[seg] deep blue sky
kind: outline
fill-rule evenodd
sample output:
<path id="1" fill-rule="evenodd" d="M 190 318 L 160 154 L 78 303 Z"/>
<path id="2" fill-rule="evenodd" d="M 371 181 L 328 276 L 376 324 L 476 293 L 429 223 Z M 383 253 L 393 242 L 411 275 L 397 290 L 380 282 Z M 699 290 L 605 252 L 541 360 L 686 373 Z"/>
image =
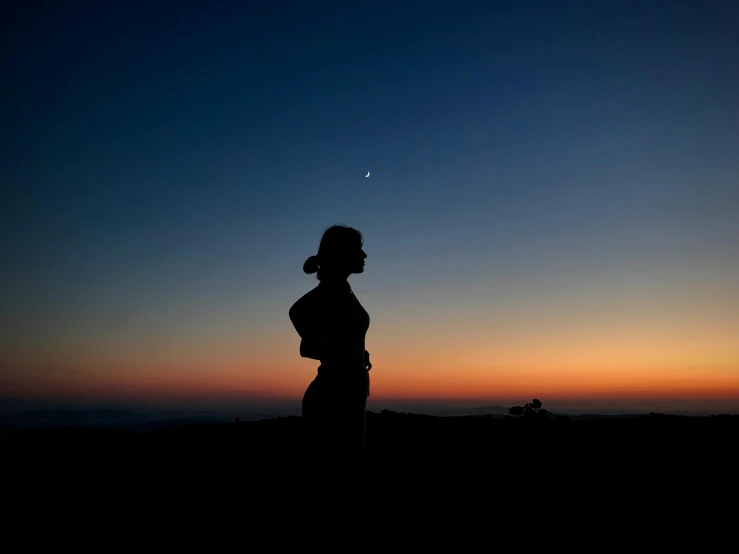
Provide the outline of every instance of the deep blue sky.
<path id="1" fill-rule="evenodd" d="M 315 252 L 322 230 L 337 221 L 358 227 L 366 237 L 368 269 L 360 285 L 382 323 L 397 322 L 400 301 L 407 320 L 467 316 L 473 300 L 428 311 L 428 295 L 473 288 L 492 278 L 512 306 L 537 296 L 555 296 L 581 280 L 604 285 L 600 292 L 617 300 L 678 276 L 724 295 L 714 301 L 727 307 L 738 265 L 739 145 L 739 3 L 727 1 L 501 2 L 298 2 L 294 1 L 192 2 L 4 2 L 2 7 L 0 216 L 1 292 L 6 357 L 16 360 L 25 350 L 93 342 L 139 348 L 144 336 L 170 337 L 167 344 L 230 333 L 287 333 L 286 348 L 295 347 L 285 312 L 293 300 L 315 282 L 301 274 L 302 260 Z M 548 292 L 535 288 L 540 276 L 550 276 Z"/>

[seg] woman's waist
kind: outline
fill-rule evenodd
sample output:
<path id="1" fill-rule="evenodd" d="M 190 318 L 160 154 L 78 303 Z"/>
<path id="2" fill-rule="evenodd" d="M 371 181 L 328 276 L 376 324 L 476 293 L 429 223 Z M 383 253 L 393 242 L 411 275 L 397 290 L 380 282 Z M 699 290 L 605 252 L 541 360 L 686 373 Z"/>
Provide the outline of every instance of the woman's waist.
<path id="1" fill-rule="evenodd" d="M 336 376 L 337 377 L 366 377 L 368 373 L 367 367 L 360 364 L 340 364 L 322 363 L 318 368 L 318 374 L 330 377 Z"/>
<path id="2" fill-rule="evenodd" d="M 333 391 L 337 392 L 342 391 L 341 394 L 353 390 L 359 395 L 363 397 L 369 396 L 369 391 L 370 383 L 369 372 L 366 367 L 362 368 L 355 368 L 347 366 L 339 367 L 333 366 L 326 364 L 322 364 L 318 369 L 318 373 L 315 380 L 325 392 Z"/>
<path id="3" fill-rule="evenodd" d="M 321 380 L 339 383 L 367 383 L 369 379 L 369 373 L 366 367 L 352 364 L 335 365 L 323 363 L 318 367 L 317 374 Z"/>

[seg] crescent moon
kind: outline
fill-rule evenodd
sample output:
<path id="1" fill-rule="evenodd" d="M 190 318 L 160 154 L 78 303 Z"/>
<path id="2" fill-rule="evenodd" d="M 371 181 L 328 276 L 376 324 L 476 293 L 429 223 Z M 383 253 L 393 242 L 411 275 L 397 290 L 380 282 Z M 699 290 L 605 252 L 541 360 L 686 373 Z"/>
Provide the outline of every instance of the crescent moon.
<path id="1" fill-rule="evenodd" d="M 365 178 L 368 178 L 370 176 L 370 172 L 368 171 L 366 176 L 365 174 Z"/>

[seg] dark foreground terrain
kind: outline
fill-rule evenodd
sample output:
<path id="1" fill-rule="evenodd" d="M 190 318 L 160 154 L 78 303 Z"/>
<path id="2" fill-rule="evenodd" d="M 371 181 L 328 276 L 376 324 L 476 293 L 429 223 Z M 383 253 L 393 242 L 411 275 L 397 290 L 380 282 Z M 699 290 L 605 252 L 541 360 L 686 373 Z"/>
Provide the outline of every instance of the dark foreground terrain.
<path id="1" fill-rule="evenodd" d="M 386 469 L 398 472 L 421 464 L 430 470 L 463 465 L 470 472 L 493 469 L 509 471 L 554 468 L 587 471 L 617 467 L 621 471 L 667 466 L 682 471 L 708 463 L 718 471 L 739 438 L 739 416 L 725 415 L 694 417 L 654 414 L 638 416 L 566 418 L 550 420 L 527 420 L 523 418 L 482 416 L 458 417 L 437 417 L 384 411 L 380 413 L 368 413 L 367 447 L 363 462 L 378 471 Z M 213 466 L 225 474 L 253 469 L 276 469 L 279 465 L 308 466 L 312 462 L 302 448 L 302 421 L 297 416 L 252 422 L 238 422 L 216 425 L 172 425 L 163 429 L 140 431 L 106 429 L 64 428 L 17 431 L 0 438 L 4 461 L 23 471 L 31 471 L 38 463 L 45 467 L 64 466 L 79 473 L 104 471 L 137 466 L 143 459 L 150 468 L 159 463 L 172 463 L 171 468 L 196 471 L 198 467 Z"/>
<path id="2" fill-rule="evenodd" d="M 684 518 L 695 528 L 703 516 L 715 528 L 723 511 L 711 507 L 732 504 L 739 472 L 734 452 L 739 434 L 739 416 L 685 417 L 654 414 L 629 417 L 531 420 L 500 417 L 437 417 L 387 412 L 368 414 L 367 450 L 361 461 L 331 460 L 320 463 L 301 449 L 302 420 L 296 417 L 215 425 L 176 425 L 163 429 L 142 431 L 72 428 L 18 431 L 0 437 L 4 505 L 22 526 L 49 519 L 79 522 L 66 529 L 98 529 L 89 522 L 114 523 L 121 534 L 145 524 L 186 544 L 190 528 L 183 528 L 185 517 L 197 521 L 193 530 L 227 525 L 237 534 L 256 531 L 255 516 L 272 521 L 350 516 L 356 508 L 366 514 L 360 520 L 379 530 L 393 512 L 396 521 L 405 522 L 407 517 L 423 526 L 420 513 L 478 528 L 478 532 L 507 535 L 504 520 L 526 526 L 531 522 L 560 521 L 558 529 L 581 533 L 593 524 L 608 525 L 610 534 L 651 532 L 661 542 L 666 535 L 656 529 L 654 517 L 673 528 Z M 425 539 L 432 542 L 436 526 L 427 524 Z M 176 523 L 179 527 L 173 535 L 167 530 Z"/>

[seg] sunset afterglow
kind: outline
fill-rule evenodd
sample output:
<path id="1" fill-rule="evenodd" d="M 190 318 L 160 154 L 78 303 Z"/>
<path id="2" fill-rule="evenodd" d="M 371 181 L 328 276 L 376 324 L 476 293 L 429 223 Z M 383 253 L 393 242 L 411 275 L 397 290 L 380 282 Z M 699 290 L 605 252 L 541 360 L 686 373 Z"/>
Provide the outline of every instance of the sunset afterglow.
<path id="1" fill-rule="evenodd" d="M 367 269 L 348 280 L 371 318 L 366 344 L 372 358 L 370 410 L 406 400 L 477 406 L 513 404 L 539 397 L 550 406 L 601 409 L 739 411 L 739 94 L 737 9 L 682 2 L 627 5 L 619 2 L 443 3 L 446 8 L 308 3 L 280 11 L 259 2 L 227 3 L 221 11 L 189 5 L 174 19 L 167 7 L 108 6 L 102 1 L 76 13 L 51 4 L 16 21 L 18 58 L 0 94 L 6 107 L 0 226 L 0 397 L 183 404 L 288 401 L 297 406 L 319 363 L 299 356 L 299 338 L 287 315 L 291 304 L 318 283 L 301 269 L 329 225 L 342 222 L 363 232 Z"/>

